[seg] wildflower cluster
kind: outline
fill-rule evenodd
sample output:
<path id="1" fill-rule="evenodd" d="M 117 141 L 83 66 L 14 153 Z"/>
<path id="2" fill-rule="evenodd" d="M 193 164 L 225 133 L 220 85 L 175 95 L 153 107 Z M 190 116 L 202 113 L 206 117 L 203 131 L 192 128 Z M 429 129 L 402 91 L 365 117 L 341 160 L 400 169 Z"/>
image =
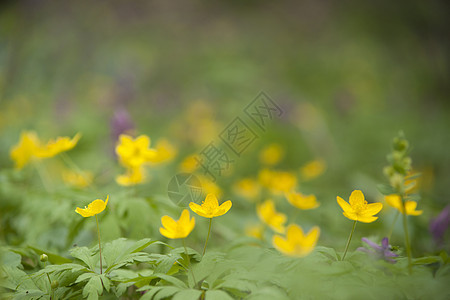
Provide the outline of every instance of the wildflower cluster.
<path id="1" fill-rule="evenodd" d="M 12 147 L 10 154 L 11 158 L 15 163 L 17 169 L 21 169 L 29 163 L 35 161 L 56 156 L 60 153 L 73 149 L 82 135 L 77 134 L 71 139 L 68 137 L 58 137 L 56 140 L 52 139 L 45 144 L 41 141 L 36 133 L 32 131 L 25 131 L 21 133 L 20 140 L 16 145 Z"/>

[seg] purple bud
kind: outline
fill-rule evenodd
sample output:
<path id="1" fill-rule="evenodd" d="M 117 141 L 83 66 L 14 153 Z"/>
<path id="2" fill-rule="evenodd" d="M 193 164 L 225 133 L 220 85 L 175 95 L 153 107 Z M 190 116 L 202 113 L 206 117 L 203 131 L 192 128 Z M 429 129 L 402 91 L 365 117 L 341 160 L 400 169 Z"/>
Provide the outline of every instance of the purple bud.
<path id="1" fill-rule="evenodd" d="M 429 228 L 434 240 L 438 246 L 442 246 L 444 241 L 444 236 L 445 232 L 449 226 L 450 224 L 450 205 L 447 205 L 441 212 L 437 217 L 432 220 L 431 220 Z"/>
<path id="2" fill-rule="evenodd" d="M 356 250 L 358 250 L 364 252 L 365 252 L 371 256 L 376 259 L 382 259 L 390 263 L 396 263 L 396 261 L 390 257 L 397 257 L 398 255 L 392 252 L 389 245 L 388 238 L 386 237 L 382 239 L 381 246 L 373 242 L 366 238 L 362 238 L 362 241 L 368 244 L 372 249 L 369 250 L 369 249 L 361 247 Z"/>
<path id="3" fill-rule="evenodd" d="M 126 109 L 122 108 L 118 108 L 115 112 L 113 117 L 112 118 L 110 123 L 111 127 L 111 136 L 114 143 L 115 143 L 120 135 L 121 134 L 126 133 L 130 133 L 135 127 L 133 122 L 129 114 Z"/>

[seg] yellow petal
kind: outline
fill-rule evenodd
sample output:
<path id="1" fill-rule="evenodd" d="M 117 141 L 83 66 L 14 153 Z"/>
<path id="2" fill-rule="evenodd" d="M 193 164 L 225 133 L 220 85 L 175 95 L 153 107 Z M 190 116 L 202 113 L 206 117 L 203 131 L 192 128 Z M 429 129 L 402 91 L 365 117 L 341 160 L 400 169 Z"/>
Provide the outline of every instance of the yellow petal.
<path id="1" fill-rule="evenodd" d="M 363 213 L 365 215 L 374 215 L 380 212 L 383 206 L 382 203 L 371 203 L 366 206 L 366 208 Z"/>
<path id="2" fill-rule="evenodd" d="M 140 135 L 140 136 L 136 138 L 135 143 L 137 147 L 142 148 L 144 149 L 149 147 L 150 145 L 150 138 L 148 136 L 144 135 Z"/>
<path id="3" fill-rule="evenodd" d="M 106 207 L 106 202 L 102 201 L 104 200 L 96 199 L 88 205 L 88 209 L 93 215 L 98 214 L 102 212 Z"/>
<path id="4" fill-rule="evenodd" d="M 89 217 L 95 215 L 91 213 L 86 209 L 87 208 L 83 209 L 77 207 L 75 211 L 76 212 L 82 216 L 85 217 Z"/>
<path id="5" fill-rule="evenodd" d="M 365 199 L 363 194 L 362 191 L 358 190 L 354 190 L 351 194 L 349 200 L 350 205 L 353 207 L 358 206 L 356 207 L 361 206 L 365 204 Z"/>
<path id="6" fill-rule="evenodd" d="M 342 208 L 344 212 L 353 212 L 353 210 L 349 203 L 348 203 L 343 199 L 341 197 L 337 196 L 337 201 L 341 208 Z"/>
<path id="7" fill-rule="evenodd" d="M 407 215 L 417 216 L 422 214 L 424 212 L 421 210 L 416 210 L 417 204 L 417 202 L 413 201 L 406 201 L 405 203 L 405 207 Z"/>
<path id="8" fill-rule="evenodd" d="M 292 255 L 294 248 L 288 241 L 281 236 L 277 235 L 274 235 L 272 241 L 273 244 L 276 249 L 282 253 L 288 255 Z"/>
<path id="9" fill-rule="evenodd" d="M 304 239 L 304 235 L 303 231 L 301 227 L 295 224 L 292 224 L 287 227 L 287 232 L 286 234 L 287 240 L 298 243 Z"/>
<path id="10" fill-rule="evenodd" d="M 343 212 L 343 215 L 349 219 L 352 220 L 358 220 L 358 215 L 353 212 L 349 211 L 350 212 Z"/>
<path id="11" fill-rule="evenodd" d="M 369 223 L 373 222 L 378 219 L 378 217 L 370 216 L 359 216 L 357 221 L 363 222 L 365 223 Z"/>
<path id="12" fill-rule="evenodd" d="M 200 216 L 207 218 L 211 218 L 213 216 L 211 216 L 199 205 L 193 202 L 191 202 L 190 201 L 189 206 L 192 211 Z"/>
<path id="13" fill-rule="evenodd" d="M 206 196 L 206 197 L 204 205 L 210 206 L 213 207 L 218 207 L 219 205 L 217 198 L 214 194 L 211 193 Z"/>
<path id="14" fill-rule="evenodd" d="M 174 232 L 170 231 L 167 230 L 167 229 L 160 227 L 159 232 L 160 230 L 161 235 L 165 236 L 166 237 L 171 239 L 175 239 L 176 238 Z"/>
<path id="15" fill-rule="evenodd" d="M 227 202 L 222 203 L 219 207 L 217 211 L 214 215 L 216 217 L 221 216 L 228 212 L 232 206 L 232 202 L 229 200 L 225 201 Z"/>
<path id="16" fill-rule="evenodd" d="M 169 231 L 175 231 L 177 227 L 177 224 L 175 220 L 170 217 L 166 215 L 161 218 L 161 222 L 164 228 L 165 228 Z"/>
<path id="17" fill-rule="evenodd" d="M 305 246 L 314 248 L 318 240 L 320 233 L 320 229 L 318 226 L 314 226 L 306 235 L 305 240 L 304 238 L 303 245 Z"/>

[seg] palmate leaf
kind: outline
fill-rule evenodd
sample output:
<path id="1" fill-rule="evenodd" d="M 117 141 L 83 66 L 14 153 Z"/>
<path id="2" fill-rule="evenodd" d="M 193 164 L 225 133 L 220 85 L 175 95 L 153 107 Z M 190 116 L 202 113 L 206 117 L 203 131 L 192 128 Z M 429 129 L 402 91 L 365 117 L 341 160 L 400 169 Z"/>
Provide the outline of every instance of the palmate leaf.
<path id="1" fill-rule="evenodd" d="M 83 296 L 89 299 L 98 299 L 98 296 L 103 294 L 103 289 L 109 292 L 111 285 L 110 281 L 105 274 L 88 273 L 84 273 L 78 277 L 75 283 L 79 283 L 85 281 L 87 281 L 83 289 Z"/>
<path id="2" fill-rule="evenodd" d="M 107 267 L 105 273 L 108 273 L 125 265 L 137 261 L 142 262 L 149 261 L 150 263 L 151 259 L 147 253 L 139 252 L 152 244 L 159 241 L 152 241 L 148 238 L 135 242 L 122 238 L 120 238 L 104 245 L 103 252 L 103 256 L 105 260 Z"/>
<path id="3" fill-rule="evenodd" d="M 91 250 L 86 247 L 76 247 L 70 250 L 71 257 L 72 256 L 80 260 L 86 264 L 89 268 L 90 270 L 95 271 L 95 266 L 99 258 L 95 258 L 94 253 L 96 253 L 92 250 Z"/>

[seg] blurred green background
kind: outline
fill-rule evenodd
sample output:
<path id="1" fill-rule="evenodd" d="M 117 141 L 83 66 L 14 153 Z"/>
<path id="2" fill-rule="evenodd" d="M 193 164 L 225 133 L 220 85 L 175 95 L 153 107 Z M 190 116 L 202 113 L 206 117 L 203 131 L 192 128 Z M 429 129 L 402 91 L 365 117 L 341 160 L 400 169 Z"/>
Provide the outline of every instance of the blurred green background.
<path id="1" fill-rule="evenodd" d="M 117 198 L 125 197 L 113 180 L 120 170 L 113 154 L 115 141 L 112 137 L 111 120 L 117 111 L 128 110 L 138 134 L 147 134 L 154 140 L 164 137 L 176 146 L 179 152 L 174 164 L 154 171 L 150 183 L 139 188 L 142 197 L 167 199 L 167 183 L 177 171 L 177 164 L 186 156 L 201 151 L 210 141 L 217 140 L 220 133 L 263 90 L 285 111 L 235 163 L 232 178 L 221 178 L 218 183 L 224 191 L 222 200 L 233 199 L 235 213 L 223 217 L 217 230 L 222 232 L 225 241 L 241 234 L 244 220 L 257 220 L 253 206 L 233 194 L 231 187 L 234 182 L 246 176 L 256 176 L 259 170 L 258 153 L 266 144 L 279 143 L 286 154 L 277 169 L 295 171 L 307 162 L 317 157 L 326 160 L 328 170 L 318 179 L 302 186 L 303 190 L 317 195 L 322 207 L 310 213 L 302 213 L 295 221 L 306 226 L 319 225 L 322 229 L 321 245 L 342 247 L 351 225 L 342 215 L 336 201 L 338 195 L 347 199 L 353 189 L 362 189 L 369 201 L 378 201 L 381 196 L 375 185 L 386 181 L 382 172 L 394 136 L 402 129 L 412 146 L 411 154 L 415 171 L 422 172 L 420 207 L 425 214 L 412 220 L 415 248 L 418 253 L 434 250 L 428 230 L 429 221 L 449 203 L 448 180 L 450 176 L 450 125 L 449 74 L 448 3 L 444 1 L 285 1 L 281 2 L 265 1 L 80 1 L 2 1 L 0 9 L 0 166 L 2 170 L 3 238 L 7 243 L 18 244 L 30 239 L 43 246 L 64 249 L 64 244 L 47 243 L 37 236 L 18 237 L 30 224 L 13 224 L 17 212 L 11 203 L 24 200 L 22 194 L 12 192 L 17 186 L 5 179 L 14 166 L 8 154 L 11 146 L 17 143 L 21 130 L 35 130 L 44 138 L 73 135 L 79 131 L 84 136 L 69 156 L 82 168 L 94 171 L 97 181 L 97 190 L 83 193 L 60 190 L 52 199 L 71 214 L 75 202 L 63 206 L 62 201 L 70 198 L 95 199 L 116 192 Z M 135 239 L 149 234 L 161 239 L 157 232 L 161 210 L 155 210 L 149 221 L 153 229 L 137 229 Z M 390 211 L 384 222 L 360 227 L 359 237 L 377 233 L 376 228 L 387 232 L 392 216 Z M 134 236 L 131 230 L 110 232 L 111 238 L 123 235 Z M 402 244 L 401 227 L 393 243 Z M 205 224 L 201 224 L 199 236 L 206 234 Z M 279 210 L 287 212 L 290 206 L 284 203 Z M 70 222 L 80 222 L 74 213 Z"/>

